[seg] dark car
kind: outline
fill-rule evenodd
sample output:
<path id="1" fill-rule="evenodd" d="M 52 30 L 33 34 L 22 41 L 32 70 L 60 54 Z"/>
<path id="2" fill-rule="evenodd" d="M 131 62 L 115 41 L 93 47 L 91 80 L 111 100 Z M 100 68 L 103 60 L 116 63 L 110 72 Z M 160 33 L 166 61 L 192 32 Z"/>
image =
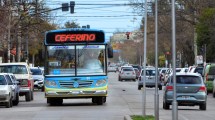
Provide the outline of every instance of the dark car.
<path id="1" fill-rule="evenodd" d="M 197 73 L 192 73 L 186 72 L 188 73 L 176 73 L 176 91 L 177 95 L 176 96 L 178 104 L 178 106 L 193 106 L 198 105 L 200 110 L 206 110 L 207 96 L 207 89 L 204 83 L 201 75 Z M 163 109 L 169 109 L 171 104 L 172 104 L 173 98 L 173 78 L 171 75 L 168 80 L 166 85 L 164 89 L 163 102 Z"/>

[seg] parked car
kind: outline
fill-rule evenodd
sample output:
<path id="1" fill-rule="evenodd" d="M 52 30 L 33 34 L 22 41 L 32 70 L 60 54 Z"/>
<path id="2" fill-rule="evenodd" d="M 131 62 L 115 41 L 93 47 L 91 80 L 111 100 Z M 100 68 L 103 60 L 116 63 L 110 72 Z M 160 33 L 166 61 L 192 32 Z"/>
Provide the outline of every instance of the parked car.
<path id="1" fill-rule="evenodd" d="M 15 76 L 17 80 L 17 82 L 18 80 L 20 84 L 20 88 L 19 95 L 21 96 L 25 96 L 25 100 L 28 101 L 34 100 L 33 99 L 33 95 L 34 83 L 29 67 L 27 63 L 23 62 L 20 62 L 16 63 L 0 63 L 0 73 L 13 73 Z"/>
<path id="2" fill-rule="evenodd" d="M 13 93 L 14 91 L 12 85 L 13 87 L 13 83 L 9 77 L 10 76 L 6 73 L 0 73 L 0 103 L 3 103 L 7 109 L 8 108 L 9 108 L 13 106 L 12 100 L 13 102 L 13 97 L 14 93 Z"/>
<path id="3" fill-rule="evenodd" d="M 178 106 L 192 106 L 199 105 L 199 109 L 202 110 L 206 110 L 207 96 L 207 89 L 205 85 L 201 75 L 197 73 L 192 73 L 186 72 L 188 73 L 176 73 L 176 94 L 177 92 L 176 99 L 177 97 Z M 171 104 L 172 104 L 173 98 L 173 80 L 172 75 L 168 80 L 166 85 L 164 89 L 163 102 L 163 109 L 169 109 Z"/>
<path id="4" fill-rule="evenodd" d="M 123 67 L 119 73 L 118 81 L 119 79 L 119 81 L 126 80 L 131 80 L 136 81 L 136 75 L 133 67 L 124 67 L 124 69 Z"/>
<path id="5" fill-rule="evenodd" d="M 213 81 L 215 78 L 215 63 L 211 64 L 207 64 L 204 69 L 203 72 L 203 77 L 205 84 L 206 82 L 207 90 L 208 92 L 212 92 L 213 88 Z"/>
<path id="6" fill-rule="evenodd" d="M 41 91 L 44 91 L 44 73 L 43 75 L 44 72 L 42 71 L 44 70 L 39 67 L 30 67 L 30 71 L 31 71 L 34 82 L 34 88 L 41 89 Z"/>
<path id="7" fill-rule="evenodd" d="M 145 83 L 146 87 L 155 87 L 156 83 L 155 68 L 146 68 L 146 78 Z M 144 79 L 144 69 L 142 69 L 140 75 L 138 79 L 138 90 L 139 90 L 143 87 Z M 158 78 L 157 76 L 158 80 L 158 86 L 159 90 L 162 90 L 162 86 L 161 82 L 159 78 L 159 72 L 158 74 Z"/>
<path id="8" fill-rule="evenodd" d="M 13 92 L 13 101 L 12 99 L 13 105 L 18 105 L 19 101 L 19 92 L 20 88 L 19 83 L 16 78 L 14 74 L 12 73 L 8 73 L 9 76 L 13 84 L 12 87 L 14 91 Z"/>

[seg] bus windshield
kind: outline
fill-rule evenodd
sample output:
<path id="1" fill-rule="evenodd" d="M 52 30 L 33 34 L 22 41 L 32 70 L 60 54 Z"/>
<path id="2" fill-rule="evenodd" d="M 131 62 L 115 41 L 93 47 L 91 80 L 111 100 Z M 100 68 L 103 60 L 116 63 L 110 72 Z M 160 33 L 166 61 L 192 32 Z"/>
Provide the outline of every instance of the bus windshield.
<path id="1" fill-rule="evenodd" d="M 48 46 L 47 49 L 48 65 L 47 63 L 48 73 L 45 74 L 48 75 L 67 75 L 71 76 L 92 75 L 105 75 L 105 57 L 104 59 L 105 53 L 105 45 L 71 45 L 69 46 Z"/>

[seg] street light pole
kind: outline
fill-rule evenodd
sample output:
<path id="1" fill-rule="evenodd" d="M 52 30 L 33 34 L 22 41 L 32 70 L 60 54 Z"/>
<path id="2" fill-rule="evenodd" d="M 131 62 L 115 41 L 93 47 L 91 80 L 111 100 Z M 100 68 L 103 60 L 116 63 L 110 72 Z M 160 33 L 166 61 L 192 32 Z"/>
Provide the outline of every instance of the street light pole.
<path id="1" fill-rule="evenodd" d="M 146 87 L 145 83 L 146 77 L 146 57 L 147 51 L 146 53 L 147 47 L 146 49 L 147 45 L 147 0 L 145 0 L 145 16 L 144 20 L 145 18 L 144 23 L 144 63 L 143 61 L 144 65 L 144 69 L 143 67 L 144 71 L 143 86 L 143 94 L 142 99 L 143 101 L 142 100 L 143 106 L 143 111 L 142 112 L 143 116 L 146 116 Z"/>
<path id="2" fill-rule="evenodd" d="M 8 47 L 7 45 L 8 49 L 8 63 L 10 63 L 10 55 L 11 41 L 11 31 L 10 33 L 11 27 L 11 2 L 9 2 L 9 4 L 8 9 L 9 7 L 8 12 L 8 18 L 9 16 L 8 21 L 8 28 L 7 26 L 8 30 L 8 38 L 7 36 L 8 40 Z"/>
<path id="3" fill-rule="evenodd" d="M 176 99 L 176 29 L 175 20 L 176 22 L 175 17 L 175 0 L 172 0 L 172 61 L 173 67 L 172 65 L 173 71 L 173 94 L 172 109 L 172 120 L 178 120 L 178 107 Z"/>
<path id="4" fill-rule="evenodd" d="M 156 75 L 155 80 L 155 99 L 154 103 L 155 101 L 154 105 L 155 107 L 154 106 L 155 110 L 154 108 L 155 112 L 154 110 L 155 114 L 155 120 L 159 120 L 159 101 L 158 86 L 158 10 L 157 8 L 158 4 L 158 0 L 155 0 L 155 69 L 156 67 L 155 72 L 155 77 Z"/>

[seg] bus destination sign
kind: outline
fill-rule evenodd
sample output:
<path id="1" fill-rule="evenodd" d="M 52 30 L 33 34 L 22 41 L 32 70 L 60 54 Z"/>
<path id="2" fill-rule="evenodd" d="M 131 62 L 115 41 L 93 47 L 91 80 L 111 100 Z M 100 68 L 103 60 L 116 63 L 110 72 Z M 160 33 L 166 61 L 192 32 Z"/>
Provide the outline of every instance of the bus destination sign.
<path id="1" fill-rule="evenodd" d="M 46 34 L 46 42 L 47 44 L 51 44 L 68 43 L 103 43 L 105 40 L 104 36 L 104 32 L 96 31 L 63 31 L 59 32 L 50 32 Z"/>

